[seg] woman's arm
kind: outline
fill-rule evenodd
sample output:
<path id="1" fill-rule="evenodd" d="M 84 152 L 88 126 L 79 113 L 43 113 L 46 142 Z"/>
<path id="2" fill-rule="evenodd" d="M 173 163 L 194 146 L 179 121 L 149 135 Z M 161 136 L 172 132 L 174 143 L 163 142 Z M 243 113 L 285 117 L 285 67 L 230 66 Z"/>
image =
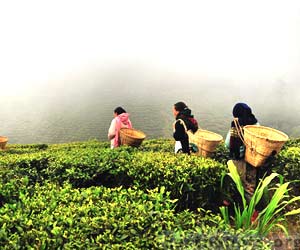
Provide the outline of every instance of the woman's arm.
<path id="1" fill-rule="evenodd" d="M 186 132 L 184 127 L 178 120 L 175 124 L 175 130 L 173 134 L 173 136 L 176 141 L 180 141 L 184 139 L 186 136 Z"/>
<path id="2" fill-rule="evenodd" d="M 116 123 L 115 119 L 113 119 L 109 128 L 108 133 L 108 139 L 111 140 L 115 137 Z"/>
<path id="3" fill-rule="evenodd" d="M 225 147 L 229 149 L 230 149 L 230 142 L 231 132 L 231 128 L 226 135 L 225 143 Z"/>

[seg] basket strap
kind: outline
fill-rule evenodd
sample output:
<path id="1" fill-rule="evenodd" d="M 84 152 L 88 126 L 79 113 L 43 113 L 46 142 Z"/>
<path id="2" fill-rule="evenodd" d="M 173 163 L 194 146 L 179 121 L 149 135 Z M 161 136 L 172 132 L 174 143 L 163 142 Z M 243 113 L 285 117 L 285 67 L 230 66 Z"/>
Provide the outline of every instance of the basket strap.
<path id="1" fill-rule="evenodd" d="M 183 125 L 184 128 L 186 132 L 188 131 L 185 123 L 182 119 L 177 119 L 173 124 L 174 127 L 177 121 L 179 121 L 181 125 Z M 198 129 L 201 130 L 201 128 L 198 124 Z"/>
<path id="2" fill-rule="evenodd" d="M 179 121 L 182 126 L 183 124 L 183 126 L 185 130 L 185 132 L 187 132 L 187 128 L 183 120 L 181 119 L 176 120 L 173 124 L 175 127 L 175 124 Z"/>
<path id="3" fill-rule="evenodd" d="M 240 124 L 239 123 L 238 118 L 234 118 L 233 120 L 238 133 L 238 135 L 245 146 L 250 146 L 248 145 L 247 145 L 244 139 L 243 130 Z"/>

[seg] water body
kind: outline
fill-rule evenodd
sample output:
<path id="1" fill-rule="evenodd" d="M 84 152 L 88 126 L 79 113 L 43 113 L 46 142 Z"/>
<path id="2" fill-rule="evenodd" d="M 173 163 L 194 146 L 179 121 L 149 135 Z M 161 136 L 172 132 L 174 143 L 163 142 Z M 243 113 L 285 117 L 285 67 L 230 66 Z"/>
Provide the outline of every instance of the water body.
<path id="1" fill-rule="evenodd" d="M 22 89 L 11 89 L 7 93 L 2 92 L 0 100 L 0 135 L 9 136 L 9 143 L 57 143 L 95 139 L 103 141 L 107 140 L 107 132 L 116 106 L 122 106 L 129 112 L 134 127 L 144 131 L 148 138 L 171 138 L 174 118 L 172 112 L 173 104 L 179 101 L 184 101 L 192 110 L 201 127 L 225 136 L 228 130 L 232 117 L 231 113 L 233 105 L 237 102 L 247 102 L 252 108 L 261 125 L 269 126 L 287 133 L 291 137 L 300 137 L 300 105 L 298 96 L 299 90 L 299 85 L 279 79 L 272 79 L 268 82 L 261 80 L 252 80 L 248 82 L 238 82 L 228 78 L 217 78 L 200 75 L 179 74 L 175 72 L 140 70 L 124 67 L 98 72 L 87 73 L 82 75 L 72 74 L 65 79 L 51 80 L 46 84 L 37 84 L 29 85 Z"/>

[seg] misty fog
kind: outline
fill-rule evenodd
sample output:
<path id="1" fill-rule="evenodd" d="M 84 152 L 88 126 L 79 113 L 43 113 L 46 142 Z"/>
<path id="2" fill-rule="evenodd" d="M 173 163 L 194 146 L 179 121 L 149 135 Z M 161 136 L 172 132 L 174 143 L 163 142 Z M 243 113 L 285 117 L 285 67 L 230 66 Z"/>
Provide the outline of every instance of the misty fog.
<path id="1" fill-rule="evenodd" d="M 0 135 L 9 136 L 9 143 L 54 143 L 93 139 L 107 140 L 107 132 L 115 106 L 123 106 L 129 113 L 134 126 L 147 134 L 147 138 L 172 137 L 173 104 L 183 100 L 191 108 L 201 127 L 225 136 L 232 118 L 232 108 L 236 102 L 245 102 L 250 105 L 260 124 L 278 129 L 293 137 L 300 137 L 299 81 L 300 53 L 300 1 L 270 0 L 185 1 L 159 0 L 145 1 L 134 0 L 86 1 L 49 1 L 29 0 L 16 3 L 12 1 L 2 1 L 0 12 L 1 33 L 0 48 L 0 114 L 1 118 Z"/>
<path id="2" fill-rule="evenodd" d="M 0 99 L 2 121 L 0 129 L 0 134 L 10 137 L 10 143 L 53 143 L 86 140 L 90 139 L 107 140 L 107 132 L 115 107 L 123 106 L 129 114 L 135 128 L 142 130 L 147 134 L 147 138 L 172 138 L 172 123 L 174 119 L 172 112 L 172 105 L 178 101 L 184 101 L 192 110 L 202 128 L 225 135 L 228 130 L 232 116 L 232 107 L 237 102 L 245 102 L 249 104 L 261 125 L 269 126 L 287 133 L 291 137 L 300 137 L 300 105 L 298 95 L 300 86 L 293 82 L 286 82 L 280 79 L 266 82 L 256 79 L 249 81 L 239 82 L 235 79 L 223 79 L 217 77 L 193 74 L 182 74 L 149 68 L 135 66 L 91 72 L 84 74 L 74 74 L 51 84 L 36 86 L 23 90 L 23 94 L 13 95 L 14 91 Z"/>

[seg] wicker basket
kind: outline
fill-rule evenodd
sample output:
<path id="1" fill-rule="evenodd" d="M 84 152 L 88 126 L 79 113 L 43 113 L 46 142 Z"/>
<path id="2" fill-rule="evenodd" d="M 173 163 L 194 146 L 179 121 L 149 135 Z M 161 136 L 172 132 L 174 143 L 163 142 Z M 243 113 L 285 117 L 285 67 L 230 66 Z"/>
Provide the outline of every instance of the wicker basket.
<path id="1" fill-rule="evenodd" d="M 189 142 L 197 145 L 199 151 L 195 154 L 205 157 L 211 157 L 219 143 L 223 140 L 222 136 L 216 133 L 210 131 L 199 129 L 193 134 L 190 130 L 188 131 L 187 131 L 189 138 Z"/>
<path id="2" fill-rule="evenodd" d="M 8 138 L 3 136 L 0 136 L 0 149 L 4 150 L 6 145 L 8 141 Z"/>
<path id="3" fill-rule="evenodd" d="M 121 145 L 126 145 L 136 147 L 140 146 L 143 140 L 145 139 L 146 135 L 142 131 L 131 128 L 121 128 L 120 131 L 120 139 Z"/>
<path id="4" fill-rule="evenodd" d="M 246 147 L 245 157 L 245 161 L 251 164 L 252 166 L 257 167 L 263 165 L 268 157 L 278 154 L 285 142 L 290 138 L 284 133 L 275 129 L 267 127 L 256 125 L 248 125 L 243 128 L 244 132 L 244 139 Z"/>

